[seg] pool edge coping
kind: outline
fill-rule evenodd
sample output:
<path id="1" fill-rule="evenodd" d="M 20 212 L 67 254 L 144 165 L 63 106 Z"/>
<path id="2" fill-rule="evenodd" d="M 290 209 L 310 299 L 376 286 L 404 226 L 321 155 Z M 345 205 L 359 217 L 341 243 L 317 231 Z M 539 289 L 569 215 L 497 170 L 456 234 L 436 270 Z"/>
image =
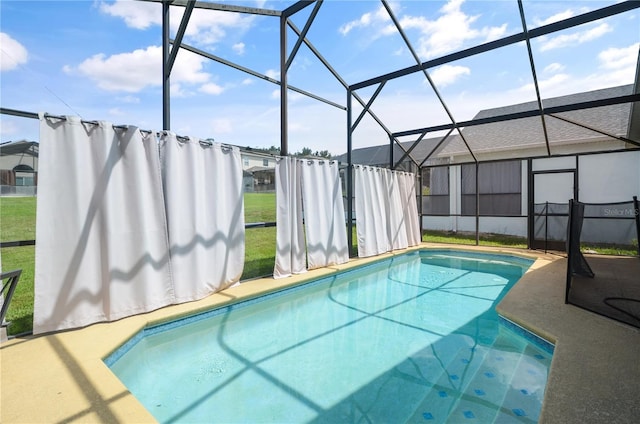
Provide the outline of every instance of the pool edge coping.
<path id="1" fill-rule="evenodd" d="M 234 300 L 250 298 L 240 295 L 228 296 L 234 287 L 201 300 L 168 307 L 109 323 L 99 323 L 81 329 L 12 340 L 0 346 L 4 360 L 15 350 L 21 352 L 28 347 L 49 346 L 48 339 L 63 344 L 71 359 L 64 360 L 54 349 L 52 353 L 64 369 L 53 373 L 52 367 L 39 363 L 43 355 L 35 355 L 33 371 L 43 374 L 54 374 L 65 382 L 53 381 L 42 385 L 42 375 L 33 376 L 34 385 L 39 386 L 30 396 L 37 399 L 40 391 L 45 398 L 50 391 L 49 386 L 57 387 L 59 383 L 75 391 L 76 400 L 68 399 L 67 403 L 48 401 L 30 407 L 24 396 L 11 396 L 12 401 L 3 395 L 2 422 L 32 421 L 53 420 L 66 420 L 103 421 L 100 411 L 105 409 L 119 421 L 154 421 L 146 409 L 140 404 L 106 365 L 103 359 L 138 332 L 151 324 L 169 321 L 177 317 L 194 314 L 197 310 L 207 310 L 218 306 L 227 305 Z M 415 250 L 428 249 L 448 249 L 513 255 L 536 260 L 525 275 L 536 265 L 543 267 L 561 258 L 517 249 L 452 245 L 436 243 L 423 243 L 416 247 L 369 258 L 354 258 L 346 264 L 310 271 L 302 276 L 293 276 L 290 281 L 267 279 L 253 280 L 236 287 L 255 287 L 258 282 L 271 282 L 270 286 L 251 293 L 254 297 L 318 278 L 326 277 L 347 269 L 383 260 Z M 79 379 L 73 374 L 81 372 L 85 382 L 92 387 L 100 399 L 90 399 L 81 391 L 77 391 Z M 25 377 L 18 372 L 16 377 L 9 367 L 3 367 L 2 374 L 3 385 L 13 378 Z M 503 315 L 528 328 L 528 323 L 503 310 Z M 67 365 L 69 360 L 78 365 L 75 370 Z M 548 341 L 559 342 L 555 336 L 549 335 Z M 89 346 L 92 336 L 100 341 Z M 499 307 L 505 302 L 504 298 L 495 309 L 500 313 Z M 107 342 L 100 340 L 100 336 L 109 338 Z M 116 397 L 118 403 L 110 403 Z M 522 278 L 514 287 L 521 283 Z M 84 411 L 80 416 L 78 411 Z"/>

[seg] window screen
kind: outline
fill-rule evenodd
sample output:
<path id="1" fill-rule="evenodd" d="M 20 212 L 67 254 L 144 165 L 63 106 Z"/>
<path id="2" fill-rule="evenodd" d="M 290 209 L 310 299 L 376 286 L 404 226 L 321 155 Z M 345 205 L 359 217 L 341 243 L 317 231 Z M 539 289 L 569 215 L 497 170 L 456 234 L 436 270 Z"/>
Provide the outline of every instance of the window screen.
<path id="1" fill-rule="evenodd" d="M 501 162 L 481 163 L 478 165 L 480 216 L 508 216 L 521 215 L 521 161 L 505 161 Z M 476 215 L 476 172 L 474 163 L 469 165 L 462 165 L 461 171 L 462 183 L 462 196 L 461 211 L 462 215 Z"/>
<path id="2" fill-rule="evenodd" d="M 435 167 L 423 169 L 423 213 L 427 215 L 449 215 L 449 167 Z"/>

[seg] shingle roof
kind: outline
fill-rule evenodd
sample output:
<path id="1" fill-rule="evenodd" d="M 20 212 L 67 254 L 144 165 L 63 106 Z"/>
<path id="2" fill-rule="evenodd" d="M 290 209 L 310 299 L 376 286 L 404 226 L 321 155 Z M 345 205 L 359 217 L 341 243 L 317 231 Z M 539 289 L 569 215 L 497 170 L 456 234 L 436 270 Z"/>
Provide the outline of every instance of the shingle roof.
<path id="1" fill-rule="evenodd" d="M 545 142 L 542 124 L 540 117 L 532 117 L 463 128 L 462 132 L 474 153 L 499 149 L 518 149 L 537 145 L 544 146 Z M 573 121 L 579 122 L 613 135 L 626 136 L 631 108 L 631 104 L 618 104 L 609 106 L 578 110 L 557 114 Z M 588 142 L 596 139 L 601 140 L 606 136 L 552 117 L 544 117 L 550 143 L 558 143 L 572 141 Z M 621 86 L 543 100 L 543 107 L 552 107 L 632 94 L 633 85 Z M 538 109 L 536 101 L 519 104 L 480 111 L 473 119 L 477 119 Z M 441 153 L 449 156 L 468 152 L 461 140 L 456 142 L 448 143 Z"/>
<path id="2" fill-rule="evenodd" d="M 36 142 L 23 140 L 23 141 L 8 142 L 0 144 L 0 156 L 6 156 L 22 154 L 38 157 L 38 150 L 39 144 Z"/>
<path id="3" fill-rule="evenodd" d="M 358 164 L 382 166 L 387 166 L 389 163 L 389 144 L 357 149 L 352 150 L 352 162 Z M 422 161 L 440 141 L 442 137 L 436 137 L 432 138 L 425 138 L 411 151 L 410 155 L 417 161 Z M 404 151 L 398 146 L 394 144 L 394 162 L 396 162 L 404 155 Z M 347 161 L 346 153 L 333 158 L 343 163 Z M 407 152 L 414 142 L 402 142 L 401 144 Z"/>
<path id="4" fill-rule="evenodd" d="M 479 153 L 499 150 L 514 153 L 521 149 L 539 146 L 544 148 L 545 140 L 540 117 L 532 117 L 463 128 L 462 132 L 474 153 Z M 625 136 L 628 128 L 631 107 L 630 103 L 565 112 L 557 115 L 617 136 Z M 600 140 L 607 137 L 598 133 L 552 117 L 546 117 L 545 121 L 551 147 L 555 144 L 575 141 L 586 142 Z M 580 93 L 543 100 L 543 107 L 552 107 L 632 94 L 634 85 L 616 87 Z M 352 155 L 352 163 L 375 165 L 388 165 L 388 144 L 353 150 Z M 481 110 L 473 119 L 478 119 L 538 109 L 536 101 L 489 109 Z M 452 134 L 434 157 L 446 157 L 469 153 L 460 136 Z M 418 163 L 424 159 L 441 138 L 437 137 L 423 140 L 410 154 Z M 398 161 L 402 154 L 401 148 L 394 146 L 394 160 Z M 346 153 L 335 158 L 346 163 Z M 401 143 L 407 149 L 411 146 L 411 142 Z"/>

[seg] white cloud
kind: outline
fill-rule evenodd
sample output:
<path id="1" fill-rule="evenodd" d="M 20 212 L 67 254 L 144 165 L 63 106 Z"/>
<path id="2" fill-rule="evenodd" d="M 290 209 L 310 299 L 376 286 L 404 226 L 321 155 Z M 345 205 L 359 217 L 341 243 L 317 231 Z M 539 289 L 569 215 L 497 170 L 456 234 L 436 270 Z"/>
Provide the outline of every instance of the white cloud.
<path id="1" fill-rule="evenodd" d="M 624 48 L 610 48 L 599 53 L 598 58 L 600 61 L 602 67 L 607 69 L 630 68 L 635 68 L 637 60 L 640 43 L 636 43 Z"/>
<path id="2" fill-rule="evenodd" d="M 557 13 L 544 19 L 536 18 L 533 19 L 535 26 L 542 26 L 553 23 L 557 22 L 573 17 L 575 14 L 573 10 L 567 8 L 567 10 Z"/>
<path id="3" fill-rule="evenodd" d="M 28 51 L 23 45 L 4 32 L 0 32 L 0 45 L 2 48 L 1 52 L 2 52 L 0 63 L 0 71 L 9 71 L 15 69 L 19 66 L 28 62 Z"/>
<path id="4" fill-rule="evenodd" d="M 245 86 L 246 86 L 250 85 L 254 83 L 254 79 L 250 78 L 246 78 L 240 83 Z"/>
<path id="5" fill-rule="evenodd" d="M 241 55 L 243 55 L 245 52 L 245 44 L 241 42 L 240 42 L 233 45 L 232 48 L 236 54 Z"/>
<path id="6" fill-rule="evenodd" d="M 354 20 L 342 25 L 338 30 L 342 35 L 347 35 L 352 29 L 360 27 L 368 27 L 371 23 L 371 13 L 365 13 L 358 19 Z"/>
<path id="7" fill-rule="evenodd" d="M 224 90 L 224 88 L 214 83 L 206 83 L 200 87 L 200 91 L 204 93 L 213 95 L 217 95 L 221 94 Z"/>
<path id="8" fill-rule="evenodd" d="M 280 89 L 276 89 L 271 92 L 271 96 L 269 96 L 273 99 L 280 99 Z"/>
<path id="9" fill-rule="evenodd" d="M 634 83 L 636 60 L 640 43 L 636 43 L 627 47 L 619 48 L 611 48 L 604 50 L 598 54 L 599 65 L 594 71 L 588 74 L 579 76 L 562 72 L 564 67 L 559 65 L 563 69 L 557 68 L 559 72 L 545 79 L 538 80 L 542 97 L 547 98 L 617 86 Z M 516 93 L 530 93 L 533 89 L 533 84 L 527 84 L 509 92 Z M 548 68 L 559 64 L 551 64 Z"/>
<path id="10" fill-rule="evenodd" d="M 551 63 L 544 68 L 543 72 L 546 73 L 555 73 L 563 71 L 565 68 L 565 66 L 559 63 Z"/>
<path id="11" fill-rule="evenodd" d="M 384 6 L 380 6 L 374 11 L 365 13 L 359 18 L 346 23 L 340 26 L 338 30 L 344 36 L 348 35 L 348 33 L 357 28 L 364 28 L 374 26 L 381 28 L 381 32 L 385 31 L 384 27 L 391 19 Z M 391 1 L 390 7 L 397 10 L 399 7 Z"/>
<path id="12" fill-rule="evenodd" d="M 417 49 L 420 56 L 427 58 L 435 57 L 459 49 L 467 42 L 472 40 L 491 41 L 504 35 L 507 29 L 507 24 L 491 27 L 474 28 L 473 26 L 480 16 L 469 16 L 460 9 L 465 0 L 451 0 L 439 10 L 442 14 L 435 20 L 430 20 L 423 16 L 405 16 L 400 19 L 401 26 L 406 30 L 415 29 L 421 33 Z"/>
<path id="13" fill-rule="evenodd" d="M 538 80 L 538 85 L 541 92 L 546 93 L 545 97 L 550 97 L 548 93 L 557 91 L 561 87 L 566 84 L 567 81 L 571 79 L 571 76 L 565 73 L 559 73 L 554 75 L 547 79 Z M 526 85 L 527 89 L 533 90 L 534 88 L 532 83 Z"/>
<path id="14" fill-rule="evenodd" d="M 229 30 L 243 32 L 250 28 L 254 20 L 254 16 L 219 11 L 195 9 L 192 13 L 185 34 L 186 38 L 197 43 L 210 46 L 219 42 L 226 38 Z M 100 2 L 100 11 L 106 14 L 123 19 L 128 27 L 144 30 L 152 26 L 160 26 L 162 22 L 162 9 L 161 4 L 135 1 L 117 0 L 113 3 Z M 184 9 L 179 7 L 171 7 L 170 12 L 170 20 L 171 30 L 175 33 L 179 27 Z"/>
<path id="15" fill-rule="evenodd" d="M 160 72 L 162 60 L 162 48 L 158 46 L 150 46 L 145 49 L 137 49 L 132 52 L 116 54 L 108 57 L 103 54 L 97 54 L 85 60 L 76 67 L 65 66 L 63 70 L 68 73 L 77 72 L 97 82 L 99 88 L 109 91 L 120 91 L 133 93 L 138 92 L 149 86 L 162 86 L 162 77 Z M 180 84 L 202 84 L 208 82 L 211 75 L 203 71 L 204 58 L 186 51 L 178 55 L 172 71 L 172 83 L 178 84 L 176 87 L 178 95 L 185 94 L 181 89 Z"/>
<path id="16" fill-rule="evenodd" d="M 476 28 L 472 27 L 480 16 L 469 16 L 461 10 L 464 0 L 449 0 L 440 10 L 441 15 L 436 20 L 431 20 L 425 16 L 400 15 L 401 8 L 396 4 L 392 8 L 400 23 L 401 27 L 405 30 L 418 30 L 421 35 L 416 49 L 419 55 L 425 58 L 430 58 L 459 49 L 467 42 L 473 40 L 490 41 L 501 37 L 506 33 L 507 27 L 506 23 L 499 26 Z M 369 29 L 368 36 L 370 40 L 383 36 L 396 35 L 397 30 L 384 7 L 380 7 L 376 11 L 363 14 L 360 18 L 344 24 L 338 29 L 344 36 L 356 28 L 374 27 L 374 31 Z"/>
<path id="17" fill-rule="evenodd" d="M 160 5 L 146 2 L 132 1 L 124 1 L 118 0 L 113 3 L 100 2 L 99 9 L 102 13 L 121 18 L 125 21 L 126 25 L 132 28 L 144 30 L 153 25 L 161 25 L 162 21 L 161 13 L 162 9 Z"/>
<path id="18" fill-rule="evenodd" d="M 444 87 L 452 84 L 457 81 L 461 77 L 465 75 L 470 75 L 471 71 L 468 67 L 451 65 L 446 64 L 439 67 L 430 73 L 430 76 L 436 87 Z"/>
<path id="19" fill-rule="evenodd" d="M 276 70 L 270 69 L 268 69 L 265 73 L 266 76 L 271 78 L 274 79 L 279 80 L 280 76 L 280 72 Z"/>
<path id="20" fill-rule="evenodd" d="M 190 19 L 185 35 L 189 39 L 205 45 L 212 45 L 221 41 L 227 37 L 230 30 L 237 31 L 241 34 L 251 27 L 254 20 L 254 16 L 245 15 L 237 13 L 231 13 L 219 11 L 201 10 L 194 10 Z M 176 30 L 181 18 L 177 18 L 172 21 L 176 22 Z"/>
<path id="21" fill-rule="evenodd" d="M 559 48 L 570 47 L 594 40 L 613 30 L 611 26 L 606 23 L 603 23 L 587 30 L 575 32 L 571 34 L 564 34 L 553 37 L 545 37 L 540 48 L 541 51 L 546 51 Z"/>
<path id="22" fill-rule="evenodd" d="M 172 82 L 170 85 L 170 95 L 173 97 L 186 97 L 190 95 L 190 93 L 184 89 L 182 85 L 180 83 Z"/>

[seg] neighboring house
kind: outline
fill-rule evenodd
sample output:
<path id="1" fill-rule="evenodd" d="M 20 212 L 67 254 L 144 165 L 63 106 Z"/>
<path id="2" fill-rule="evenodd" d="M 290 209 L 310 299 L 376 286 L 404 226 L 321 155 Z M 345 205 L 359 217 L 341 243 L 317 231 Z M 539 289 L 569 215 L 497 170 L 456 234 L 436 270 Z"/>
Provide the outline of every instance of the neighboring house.
<path id="1" fill-rule="evenodd" d="M 0 144 L 0 193 L 4 195 L 36 195 L 39 143 L 31 141 L 17 141 Z M 243 185 L 245 192 L 249 192 L 275 190 L 275 167 L 276 161 L 275 157 L 248 150 L 240 147 L 243 169 Z"/>
<path id="2" fill-rule="evenodd" d="M 37 183 L 38 155 L 38 142 L 24 141 L 9 142 L 0 144 L 0 194 L 5 195 L 35 195 Z"/>
<path id="3" fill-rule="evenodd" d="M 264 153 L 253 151 L 249 148 L 240 147 L 244 174 L 248 173 L 252 176 L 253 182 L 252 186 L 249 188 L 248 184 L 244 184 L 245 192 L 254 192 L 275 191 L 275 177 L 276 157 Z"/>
<path id="4" fill-rule="evenodd" d="M 254 167 L 275 168 L 276 164 L 276 160 L 275 156 L 270 155 L 263 153 L 254 151 L 249 148 L 240 147 L 241 154 L 243 165 L 243 169 L 247 170 Z"/>
<path id="5" fill-rule="evenodd" d="M 542 221 L 537 217 L 549 202 L 560 204 L 557 208 L 564 210 L 570 198 L 592 203 L 632 201 L 633 196 L 640 196 L 640 153 L 635 146 L 610 136 L 629 137 L 631 128 L 640 124 L 629 103 L 561 113 L 557 116 L 600 131 L 596 131 L 550 116 L 545 118 L 550 151 L 555 157 L 548 157 L 541 118 L 539 116 L 468 127 L 461 130 L 465 140 L 453 134 L 432 154 L 442 137 L 425 138 L 409 153 L 418 164 L 430 155 L 422 171 L 422 201 L 423 228 L 448 231 L 476 231 L 476 186 L 479 191 L 479 213 L 478 228 L 480 232 L 528 236 L 533 243 L 544 233 L 551 239 L 563 240 L 567 220 Z M 549 107 L 633 94 L 633 84 L 543 100 L 543 106 Z M 599 242 L 630 242 L 631 229 L 602 219 L 597 230 L 589 229 L 584 239 Z M 389 167 L 389 145 L 352 150 L 352 163 Z M 480 111 L 473 119 L 477 119 L 537 109 L 537 101 Z M 479 163 L 476 185 L 476 167 L 464 141 L 468 144 Z M 405 152 L 398 146 L 394 146 L 394 164 Z M 406 159 L 400 167 L 416 172 L 416 166 Z M 414 142 L 402 142 L 404 149 L 409 150 Z M 346 154 L 335 159 L 346 162 Z"/>

